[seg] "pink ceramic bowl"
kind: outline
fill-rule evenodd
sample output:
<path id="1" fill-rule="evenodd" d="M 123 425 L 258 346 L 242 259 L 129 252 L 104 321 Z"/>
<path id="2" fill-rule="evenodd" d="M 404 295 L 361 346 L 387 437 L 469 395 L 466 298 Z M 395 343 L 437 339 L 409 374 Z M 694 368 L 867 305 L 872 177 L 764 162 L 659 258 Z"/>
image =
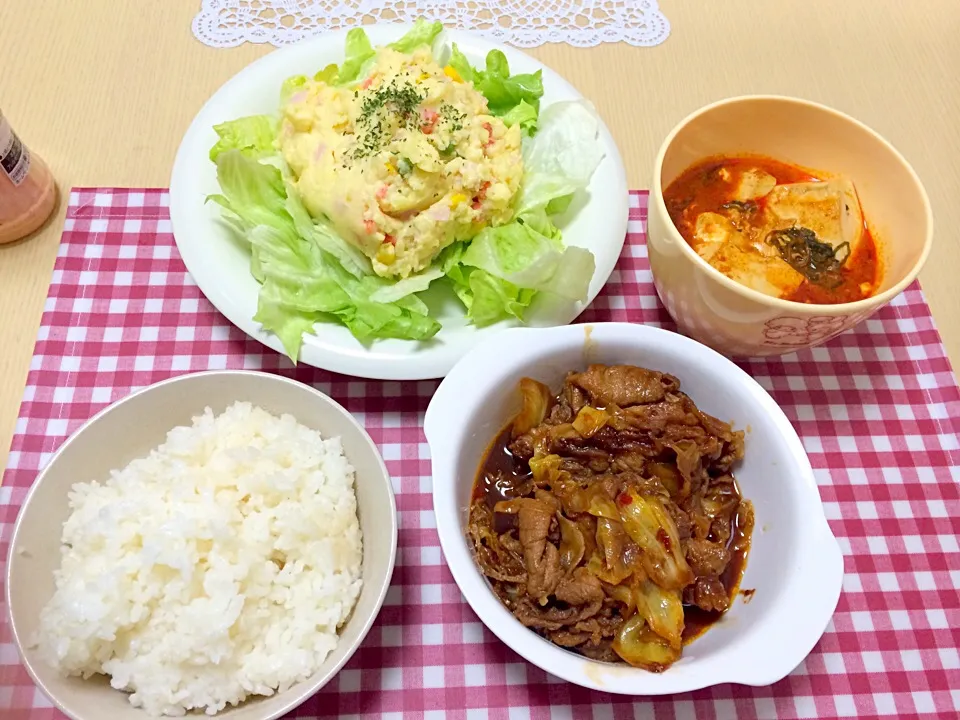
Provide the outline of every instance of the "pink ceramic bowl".
<path id="1" fill-rule="evenodd" d="M 808 101 L 778 96 L 745 96 L 724 100 L 704 107 L 684 119 L 666 138 L 656 158 L 648 218 L 648 250 L 655 286 L 664 305 L 684 333 L 730 356 L 776 355 L 819 345 L 858 324 L 900 293 L 917 277 L 931 249 L 933 230 L 932 214 L 928 197 L 914 170 L 892 145 L 868 127 L 845 114 Z M 882 270 L 882 282 L 876 295 L 860 301 L 835 305 L 812 305 L 778 299 L 745 287 L 711 267 L 684 240 L 669 217 L 662 192 L 683 170 L 712 155 L 761 155 L 824 172 L 845 175 L 854 181 L 872 232 L 877 241 Z"/>

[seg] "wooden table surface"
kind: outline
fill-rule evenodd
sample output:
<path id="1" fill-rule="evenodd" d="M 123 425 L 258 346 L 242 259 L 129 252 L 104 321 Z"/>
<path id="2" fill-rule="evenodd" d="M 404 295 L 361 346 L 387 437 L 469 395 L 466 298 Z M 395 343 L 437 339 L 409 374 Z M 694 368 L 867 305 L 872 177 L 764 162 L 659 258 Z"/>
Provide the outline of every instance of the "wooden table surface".
<path id="1" fill-rule="evenodd" d="M 822 102 L 860 118 L 890 140 L 913 164 L 930 193 L 937 230 L 934 250 L 920 279 L 954 364 L 960 359 L 960 293 L 956 292 L 960 248 L 960 2 L 944 0 L 911 3 L 900 0 L 726 0 L 721 1 L 660 0 L 673 27 L 666 43 L 649 49 L 610 44 L 585 50 L 554 44 L 530 51 L 593 99 L 620 146 L 631 188 L 649 187 L 654 156 L 664 136 L 677 121 L 701 105 L 728 96 L 751 93 L 789 94 Z M 85 0 L 69 4 L 60 0 L 0 0 L 0 106 L 24 141 L 50 165 L 63 192 L 74 186 L 167 186 L 177 143 L 203 102 L 228 78 L 273 47 L 247 44 L 233 49 L 210 49 L 193 38 L 190 24 L 199 0 Z M 5 462 L 59 241 L 64 203 L 45 229 L 28 241 L 0 248 L 0 312 L 4 330 L 0 354 L 0 444 Z"/>

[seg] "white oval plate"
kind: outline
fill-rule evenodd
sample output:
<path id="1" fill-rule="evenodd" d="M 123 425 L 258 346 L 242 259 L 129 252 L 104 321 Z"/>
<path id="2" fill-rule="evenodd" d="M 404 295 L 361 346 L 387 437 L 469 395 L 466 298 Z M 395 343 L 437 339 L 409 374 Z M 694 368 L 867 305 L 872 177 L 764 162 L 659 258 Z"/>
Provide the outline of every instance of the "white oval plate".
<path id="1" fill-rule="evenodd" d="M 249 272 L 249 253 L 220 220 L 216 205 L 204 203 L 207 195 L 219 192 L 214 164 L 207 158 L 210 147 L 218 140 L 212 126 L 224 121 L 252 114 L 277 113 L 280 86 L 286 77 L 297 74 L 311 75 L 328 64 L 343 61 L 345 32 L 334 32 L 277 50 L 246 67 L 221 87 L 200 110 L 184 136 L 175 159 L 170 186 L 170 212 L 175 240 L 185 265 L 206 298 L 237 327 L 274 350 L 283 353 L 279 339 L 254 321 L 259 285 Z M 305 335 L 299 362 L 331 371 L 375 379 L 422 379 L 443 377 L 469 349 L 503 329 L 520 323 L 506 321 L 481 329 L 468 324 L 462 307 L 452 295 L 431 288 L 425 299 L 443 327 L 431 341 L 378 340 L 368 346 L 359 342 L 343 325 L 318 322 L 315 335 Z M 527 325 L 542 327 L 564 325 L 575 319 L 604 286 L 619 257 L 626 233 L 629 200 L 622 160 L 609 130 L 601 123 L 600 138 L 606 153 L 584 197 L 573 203 L 578 209 L 568 221 L 559 223 L 566 243 L 587 248 L 596 256 L 596 267 L 586 304 L 539 298 L 527 312 Z M 558 101 L 579 99 L 584 97 L 560 76 L 526 54 L 459 31 L 447 30 L 451 41 L 456 42 L 473 65 L 483 66 L 487 52 L 499 48 L 507 56 L 513 74 L 543 70 L 543 107 Z M 365 27 L 373 45 L 384 45 L 400 37 L 410 26 L 399 24 Z"/>

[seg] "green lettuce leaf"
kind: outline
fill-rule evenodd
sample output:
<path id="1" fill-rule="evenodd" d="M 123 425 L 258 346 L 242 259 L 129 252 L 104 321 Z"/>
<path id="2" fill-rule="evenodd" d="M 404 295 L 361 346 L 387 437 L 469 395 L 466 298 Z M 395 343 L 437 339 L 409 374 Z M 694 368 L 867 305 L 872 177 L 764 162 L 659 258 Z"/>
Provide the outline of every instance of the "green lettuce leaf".
<path id="1" fill-rule="evenodd" d="M 280 340 L 286 354 L 296 362 L 305 333 L 315 334 L 315 324 L 323 319 L 322 313 L 296 310 L 284 304 L 277 293 L 276 287 L 271 281 L 264 284 L 258 296 L 258 307 L 253 319 L 261 324 L 263 328 L 273 332 Z"/>
<path id="2" fill-rule="evenodd" d="M 429 307 L 415 294 L 408 294 L 394 302 L 399 307 L 419 315 L 429 315 Z"/>
<path id="3" fill-rule="evenodd" d="M 411 295 L 427 290 L 430 284 L 444 275 L 439 266 L 432 265 L 420 272 L 405 278 L 397 280 L 378 289 L 372 294 L 370 299 L 379 302 L 394 302 Z"/>
<path id="4" fill-rule="evenodd" d="M 477 73 L 474 82 L 475 86 L 487 99 L 492 115 L 504 115 L 524 101 L 539 111 L 539 101 L 543 94 L 542 71 L 538 70 L 532 74 L 522 74 L 510 75 L 508 62 L 504 54 L 497 49 L 488 53 L 486 60 L 486 71 Z"/>
<path id="5" fill-rule="evenodd" d="M 335 64 L 330 64 L 316 73 L 313 78 L 316 81 L 321 81 L 330 84 L 334 84 L 338 77 L 340 68 Z"/>
<path id="6" fill-rule="evenodd" d="M 575 195 L 588 187 L 590 179 L 603 157 L 603 150 L 599 138 L 599 121 L 591 107 L 583 102 L 553 104 L 540 116 L 538 134 L 524 141 L 525 174 L 514 220 L 502 226 L 485 228 L 468 243 L 446 251 L 444 271 L 475 323 L 514 316 L 520 318 L 536 292 L 546 292 L 572 301 L 586 302 L 595 268 L 595 259 L 588 250 L 578 247 L 565 247 L 560 232 L 550 216 L 566 211 Z M 494 60 L 490 68 L 501 73 Z"/>
<path id="7" fill-rule="evenodd" d="M 520 288 L 481 269 L 471 268 L 468 273 L 468 281 L 472 301 L 468 310 L 468 316 L 475 325 L 482 327 L 506 318 L 513 317 L 522 320 L 523 314 L 534 298 L 536 291 L 530 289 Z"/>
<path id="8" fill-rule="evenodd" d="M 363 76 L 366 66 L 374 57 L 376 53 L 365 31 L 361 28 L 354 28 L 348 32 L 345 47 L 345 59 L 341 66 L 337 75 L 337 84 L 342 85 L 353 83 Z"/>
<path id="9" fill-rule="evenodd" d="M 479 268 L 464 264 L 463 259 L 469 247 L 470 243 L 457 243 L 444 250 L 435 262 L 452 285 L 455 292 L 465 307 L 468 319 L 475 325 L 481 327 L 512 317 L 522 320 L 523 314 L 536 295 L 536 290 L 520 288 Z"/>
<path id="10" fill-rule="evenodd" d="M 378 302 L 370 298 L 392 282 L 371 274 L 358 276 L 346 268 L 337 253 L 343 250 L 342 242 L 326 225 L 312 223 L 299 203 L 291 201 L 281 171 L 272 165 L 257 162 L 236 149 L 220 153 L 217 159 L 218 179 L 223 193 L 208 198 L 221 206 L 225 217 L 232 226 L 242 231 L 251 246 L 251 273 L 262 284 L 255 318 L 265 330 L 277 334 L 286 352 L 295 362 L 301 346 L 303 333 L 312 331 L 316 321 L 334 318 L 345 325 L 361 341 L 387 337 L 422 340 L 432 337 L 440 328 L 439 323 L 428 316 L 424 304 L 413 295 L 394 302 Z"/>
<path id="11" fill-rule="evenodd" d="M 535 73 L 510 75 L 510 68 L 506 57 L 500 50 L 492 50 L 486 57 L 485 69 L 481 70 L 472 67 L 455 43 L 451 50 L 449 65 L 454 68 L 464 81 L 472 82 L 474 86 L 487 99 L 490 114 L 501 117 L 510 117 L 512 122 L 526 122 L 529 129 L 531 110 L 535 122 L 541 98 L 543 94 L 542 73 L 539 69 Z M 517 109 L 522 103 L 526 104 L 529 108 Z"/>
<path id="12" fill-rule="evenodd" d="M 519 124 L 522 130 L 526 135 L 531 136 L 535 134 L 537 130 L 538 120 L 538 112 L 536 108 L 522 99 L 521 102 L 500 117 L 508 127 Z"/>
<path id="13" fill-rule="evenodd" d="M 551 104 L 540 116 L 538 133 L 523 143 L 524 175 L 517 207 L 518 214 L 523 215 L 534 210 L 544 210 L 551 215 L 565 211 L 575 192 L 586 189 L 593 174 L 605 155 L 599 139 L 600 121 L 591 105 L 584 101 L 570 101 Z"/>
<path id="14" fill-rule="evenodd" d="M 474 238 L 464 252 L 461 262 L 465 265 L 481 269 L 515 287 L 527 290 L 550 292 L 561 297 L 582 302 L 586 301 L 595 266 L 594 256 L 589 251 L 575 246 L 564 247 L 558 230 L 543 215 L 528 222 L 522 217 L 502 226 L 486 228 Z"/>
<path id="15" fill-rule="evenodd" d="M 312 240 L 324 250 L 334 256 L 346 271 L 358 278 L 373 274 L 371 262 L 359 249 L 342 238 L 333 228 L 329 222 L 316 220 L 308 213 L 299 196 L 290 183 L 287 181 L 285 209 L 291 217 L 300 236 Z"/>
<path id="16" fill-rule="evenodd" d="M 281 86 L 280 95 L 280 104 L 285 105 L 294 94 L 304 89 L 309 79 L 304 75 L 295 75 L 287 78 Z"/>
<path id="17" fill-rule="evenodd" d="M 551 105 L 540 115 L 538 134 L 525 140 L 523 147 L 525 172 L 514 221 L 501 226 L 484 228 L 466 247 L 459 259 L 462 265 L 479 269 L 515 288 L 545 292 L 580 302 L 586 301 L 595 267 L 595 258 L 587 249 L 564 246 L 560 232 L 549 216 L 567 210 L 575 193 L 586 189 L 593 174 L 603 157 L 603 150 L 599 138 L 599 120 L 591 107 L 583 102 L 564 102 Z"/>
<path id="18" fill-rule="evenodd" d="M 244 154 L 256 158 L 275 153 L 274 142 L 276 135 L 276 119 L 267 115 L 255 115 L 241 118 L 216 125 L 214 129 L 218 136 L 218 141 L 211 149 L 209 153 L 210 159 L 215 162 L 220 154 L 229 150 L 238 150 Z"/>
<path id="19" fill-rule="evenodd" d="M 209 196 L 208 200 L 215 202 L 227 211 L 225 216 L 233 220 L 232 224 L 245 230 L 261 225 L 271 226 L 281 230 L 292 230 L 292 222 L 284 207 L 286 194 L 281 173 L 276 167 L 256 161 L 235 150 L 222 152 L 216 159 L 218 181 L 223 193 Z"/>
<path id="20" fill-rule="evenodd" d="M 287 78 L 281 86 L 280 99 L 280 104 L 285 105 L 295 93 L 304 90 L 309 80 L 308 76 L 303 75 L 296 75 Z M 325 82 L 328 84 L 336 84 L 338 80 L 340 68 L 335 64 L 330 64 L 313 75 L 313 80 Z"/>
<path id="21" fill-rule="evenodd" d="M 452 46 L 451 53 L 448 63 L 457 73 L 464 82 L 474 82 L 475 76 L 475 71 L 464 54 L 459 49 L 455 42 Z"/>
<path id="22" fill-rule="evenodd" d="M 456 265 L 446 276 L 451 283 L 455 292 L 464 305 L 468 319 L 476 326 L 481 327 L 512 317 L 522 320 L 524 312 L 536 295 L 536 291 L 519 288 L 480 269 L 464 265 Z"/>
<path id="23" fill-rule="evenodd" d="M 415 22 L 413 28 L 406 34 L 398 40 L 388 46 L 402 53 L 411 53 L 418 48 L 424 45 L 431 45 L 437 37 L 443 30 L 443 24 L 437 21 L 431 22 L 423 18 L 418 18 Z"/>

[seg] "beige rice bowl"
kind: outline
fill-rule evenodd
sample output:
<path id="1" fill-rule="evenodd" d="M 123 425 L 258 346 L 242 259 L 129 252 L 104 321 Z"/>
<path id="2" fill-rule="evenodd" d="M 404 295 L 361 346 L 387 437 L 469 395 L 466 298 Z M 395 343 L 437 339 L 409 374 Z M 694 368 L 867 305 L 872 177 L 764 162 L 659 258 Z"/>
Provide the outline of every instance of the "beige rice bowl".
<path id="1" fill-rule="evenodd" d="M 311 676 L 338 643 L 337 630 L 349 616 L 361 590 L 362 543 L 354 487 L 354 471 L 342 452 L 339 438 L 323 438 L 288 415 L 276 417 L 248 403 L 236 403 L 216 418 L 209 408 L 188 427 L 173 428 L 162 445 L 102 482 L 77 482 L 69 495 L 71 514 L 63 529 L 61 555 L 54 596 L 42 611 L 37 643 L 44 659 L 64 674 L 86 677 L 100 673 L 110 675 L 112 687 L 131 693 L 128 700 L 152 715 L 183 715 L 193 708 L 213 714 L 252 695 L 271 695 Z"/>

